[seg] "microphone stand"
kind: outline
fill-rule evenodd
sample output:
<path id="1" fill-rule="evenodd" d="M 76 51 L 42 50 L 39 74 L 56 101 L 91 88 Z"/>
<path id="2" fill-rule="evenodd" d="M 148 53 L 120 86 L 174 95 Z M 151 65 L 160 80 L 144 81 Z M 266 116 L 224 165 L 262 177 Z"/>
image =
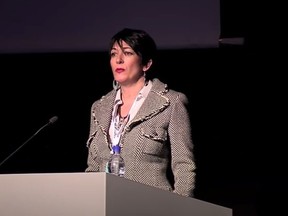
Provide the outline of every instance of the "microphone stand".
<path id="1" fill-rule="evenodd" d="M 39 129 L 28 139 L 20 146 L 7 157 L 0 163 L 0 167 L 10 158 L 17 152 L 27 143 L 32 139 L 41 131 L 46 127 L 49 125 L 50 125 L 57 121 L 58 117 L 56 116 L 52 117 L 49 121 L 49 122 L 44 125 Z"/>

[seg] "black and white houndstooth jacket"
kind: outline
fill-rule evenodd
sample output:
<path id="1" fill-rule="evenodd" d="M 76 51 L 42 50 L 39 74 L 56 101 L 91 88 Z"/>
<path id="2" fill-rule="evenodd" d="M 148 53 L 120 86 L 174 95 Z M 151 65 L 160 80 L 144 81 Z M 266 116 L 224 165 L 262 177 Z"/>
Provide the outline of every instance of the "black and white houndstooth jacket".
<path id="1" fill-rule="evenodd" d="M 174 192 L 181 195 L 192 197 L 195 184 L 195 166 L 193 152 L 193 145 L 191 131 L 189 114 L 187 109 L 188 101 L 187 97 L 183 93 L 168 89 L 167 85 L 163 83 L 158 79 L 154 79 L 152 88 L 144 102 L 135 117 L 125 127 L 121 140 L 121 154 L 125 162 L 125 178 L 141 183 Z M 86 145 L 89 149 L 86 172 L 105 172 L 106 164 L 110 156 L 110 152 L 111 148 L 109 140 L 109 129 L 116 92 L 117 91 L 113 90 L 93 103 L 91 110 L 91 121 L 89 138 Z"/>

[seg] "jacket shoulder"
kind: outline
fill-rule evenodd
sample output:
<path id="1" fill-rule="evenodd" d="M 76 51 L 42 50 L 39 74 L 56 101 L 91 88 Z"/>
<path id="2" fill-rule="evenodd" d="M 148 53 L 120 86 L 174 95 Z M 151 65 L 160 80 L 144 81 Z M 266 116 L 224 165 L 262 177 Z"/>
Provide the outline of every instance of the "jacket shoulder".
<path id="1" fill-rule="evenodd" d="M 179 100 L 184 103 L 188 103 L 188 97 L 182 92 L 172 89 L 169 88 L 168 84 L 163 83 L 163 82 L 156 78 L 156 79 L 153 80 L 153 89 L 156 93 L 157 92 L 162 95 L 168 97 L 170 101 L 174 101 Z"/>
<path id="2" fill-rule="evenodd" d="M 111 100 L 111 98 L 114 98 L 116 93 L 115 90 L 111 90 L 111 91 L 104 95 L 103 96 L 92 103 L 91 110 L 94 110 L 104 102 L 108 100 Z"/>

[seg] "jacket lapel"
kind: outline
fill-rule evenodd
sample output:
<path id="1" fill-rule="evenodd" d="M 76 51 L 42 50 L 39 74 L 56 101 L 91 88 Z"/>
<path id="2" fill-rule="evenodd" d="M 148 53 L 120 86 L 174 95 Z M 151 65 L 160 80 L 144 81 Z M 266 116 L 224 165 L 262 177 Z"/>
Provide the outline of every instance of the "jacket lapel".
<path id="1" fill-rule="evenodd" d="M 170 102 L 168 98 L 165 95 L 167 91 L 167 86 L 161 82 L 157 79 L 154 79 L 152 88 L 144 102 L 134 118 L 127 126 L 131 127 L 136 124 L 143 121 L 147 120 L 161 112 L 169 106 Z"/>
<path id="2" fill-rule="evenodd" d="M 95 115 L 99 122 L 98 123 L 100 127 L 101 128 L 105 131 L 102 131 L 108 133 L 112 116 L 113 107 L 116 94 L 116 92 L 114 91 L 112 91 L 105 96 L 101 98 L 98 108 L 94 111 L 96 112 Z"/>

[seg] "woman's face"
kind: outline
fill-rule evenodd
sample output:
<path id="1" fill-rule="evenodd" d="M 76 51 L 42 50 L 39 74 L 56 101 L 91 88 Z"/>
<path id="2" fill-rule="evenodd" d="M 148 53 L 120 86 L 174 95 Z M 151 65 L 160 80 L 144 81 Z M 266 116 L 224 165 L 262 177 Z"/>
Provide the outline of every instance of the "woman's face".
<path id="1" fill-rule="evenodd" d="M 111 50 L 110 57 L 110 64 L 113 74 L 115 80 L 119 82 L 119 84 L 123 85 L 127 85 L 135 83 L 144 75 L 144 71 L 146 67 L 142 65 L 141 60 L 141 59 L 126 42 L 122 41 L 122 46 L 121 48 L 117 42 L 115 42 Z"/>

